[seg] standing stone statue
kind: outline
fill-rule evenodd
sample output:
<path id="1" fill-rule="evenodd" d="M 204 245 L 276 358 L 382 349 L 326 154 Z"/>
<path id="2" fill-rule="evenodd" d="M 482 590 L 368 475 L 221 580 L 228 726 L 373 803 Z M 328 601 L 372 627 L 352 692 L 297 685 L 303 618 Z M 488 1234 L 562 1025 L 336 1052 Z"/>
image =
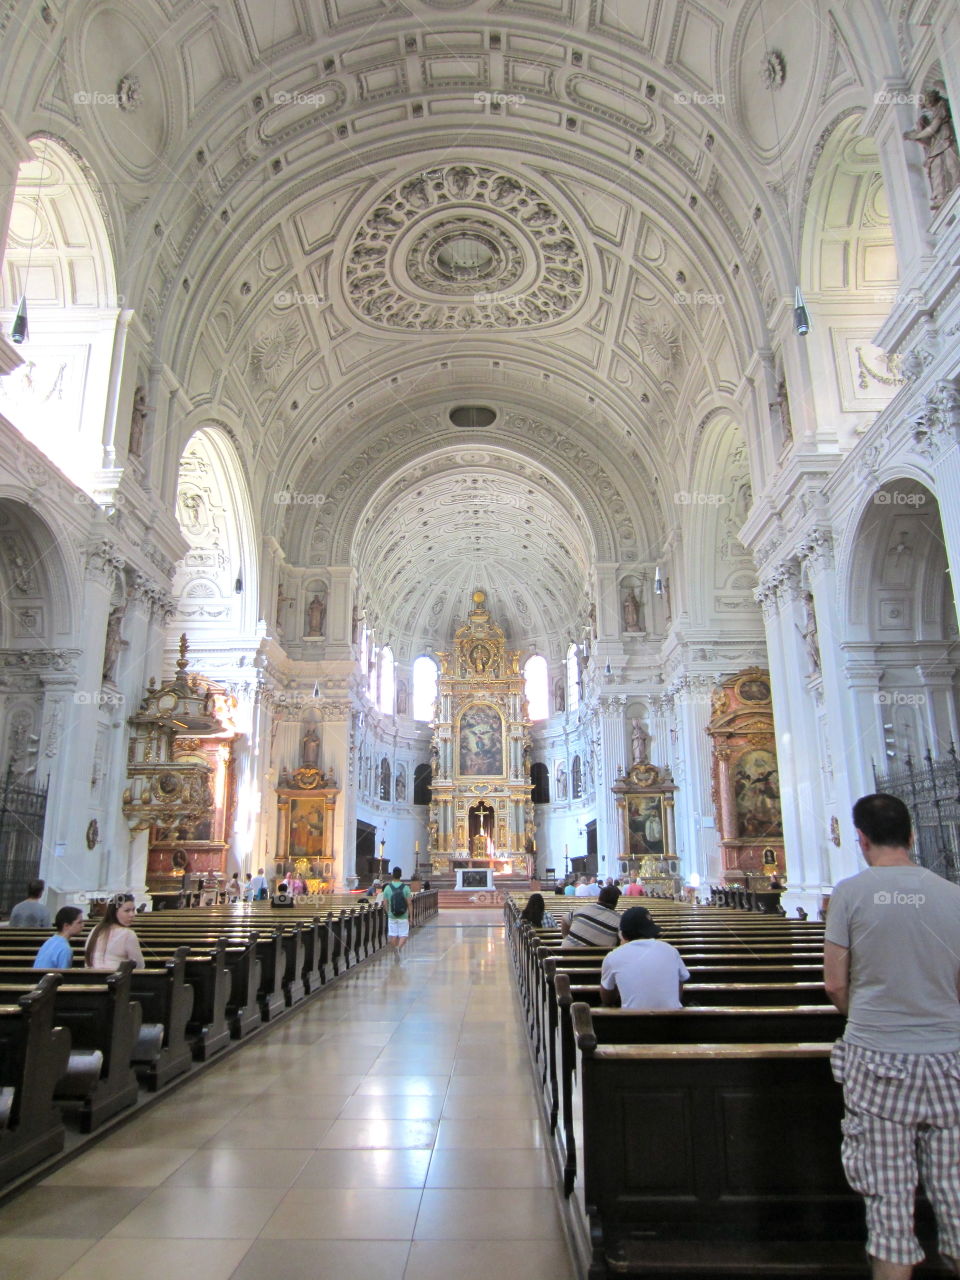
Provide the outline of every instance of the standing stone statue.
<path id="1" fill-rule="evenodd" d="M 137 385 L 134 395 L 129 436 L 128 452 L 132 456 L 141 458 L 148 410 L 145 390 L 143 386 Z"/>
<path id="2" fill-rule="evenodd" d="M 624 630 L 628 632 L 637 632 L 641 630 L 640 613 L 640 604 L 632 586 L 628 591 L 623 601 L 622 609 Z"/>
<path id="3" fill-rule="evenodd" d="M 915 129 L 904 132 L 903 138 L 921 143 L 925 152 L 924 162 L 931 193 L 931 209 L 937 212 L 960 183 L 960 155 L 948 100 L 934 87 L 926 91 L 923 97 L 923 106 Z"/>
<path id="4" fill-rule="evenodd" d="M 121 632 L 121 626 L 125 611 L 125 605 L 118 605 L 111 609 L 106 626 L 104 657 L 102 672 L 102 679 L 109 681 L 114 680 L 118 661 L 121 649 L 124 643 Z"/>
<path id="5" fill-rule="evenodd" d="M 805 618 L 803 630 L 798 627 L 805 646 L 810 667 L 810 675 L 817 675 L 821 674 L 821 661 L 816 620 L 812 593 L 806 591 L 803 596 Z"/>
<path id="6" fill-rule="evenodd" d="M 647 763 L 650 739 L 650 734 L 645 730 L 642 720 L 635 717 L 632 721 L 632 747 L 633 763 Z"/>
<path id="7" fill-rule="evenodd" d="M 315 594 L 307 606 L 307 625 L 306 636 L 322 636 L 324 632 L 326 606 L 324 601 L 319 594 Z"/>

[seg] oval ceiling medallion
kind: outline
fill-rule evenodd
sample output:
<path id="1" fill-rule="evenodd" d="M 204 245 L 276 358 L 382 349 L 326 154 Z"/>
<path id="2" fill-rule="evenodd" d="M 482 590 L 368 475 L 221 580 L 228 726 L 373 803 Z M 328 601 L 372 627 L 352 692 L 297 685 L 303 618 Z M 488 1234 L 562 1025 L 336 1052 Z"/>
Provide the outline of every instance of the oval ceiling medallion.
<path id="1" fill-rule="evenodd" d="M 345 264 L 345 290 L 358 316 L 379 326 L 414 330 L 515 329 L 551 324 L 571 314 L 586 297 L 586 260 L 566 219 L 539 189 L 512 175 L 490 167 L 459 164 L 437 167 L 414 175 L 383 195 L 355 232 Z"/>

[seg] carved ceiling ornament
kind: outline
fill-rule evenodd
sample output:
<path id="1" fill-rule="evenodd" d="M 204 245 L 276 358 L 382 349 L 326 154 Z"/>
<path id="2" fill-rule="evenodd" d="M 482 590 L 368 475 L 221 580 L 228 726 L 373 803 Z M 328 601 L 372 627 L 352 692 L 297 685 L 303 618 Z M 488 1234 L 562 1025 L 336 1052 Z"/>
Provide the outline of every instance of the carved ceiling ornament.
<path id="1" fill-rule="evenodd" d="M 348 299 L 359 317 L 381 327 L 414 330 L 450 330 L 528 328 L 555 322 L 576 310 L 586 295 L 586 264 L 573 229 L 547 197 L 530 183 L 492 167 L 458 164 L 434 167 L 406 179 L 380 198 L 356 231 L 346 259 L 345 286 Z"/>

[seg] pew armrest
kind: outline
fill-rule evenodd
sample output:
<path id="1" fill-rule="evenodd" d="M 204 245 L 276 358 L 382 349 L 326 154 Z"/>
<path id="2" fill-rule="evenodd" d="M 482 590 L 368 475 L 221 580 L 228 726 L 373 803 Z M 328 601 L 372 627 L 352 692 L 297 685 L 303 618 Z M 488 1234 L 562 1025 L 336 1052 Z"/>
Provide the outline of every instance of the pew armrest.
<path id="1" fill-rule="evenodd" d="M 598 1044 L 590 1006 L 582 1002 L 574 1002 L 571 1006 L 571 1017 L 577 1044 L 583 1054 L 592 1054 L 596 1049 Z"/>

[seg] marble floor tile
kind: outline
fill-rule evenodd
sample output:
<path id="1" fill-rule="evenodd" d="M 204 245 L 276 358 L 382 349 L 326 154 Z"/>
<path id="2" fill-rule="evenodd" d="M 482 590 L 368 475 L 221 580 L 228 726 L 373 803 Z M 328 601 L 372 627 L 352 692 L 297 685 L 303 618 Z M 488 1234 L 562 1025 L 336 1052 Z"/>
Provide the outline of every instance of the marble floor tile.
<path id="1" fill-rule="evenodd" d="M 425 1183 L 434 1153 L 429 1149 L 405 1148 L 397 1149 L 370 1148 L 357 1150 L 337 1149 L 321 1149 L 312 1155 L 293 1184 L 297 1188 L 319 1187 L 328 1188 L 421 1188 Z"/>
<path id="2" fill-rule="evenodd" d="M 108 1233 L 111 1237 L 181 1239 L 254 1239 L 286 1193 L 278 1188 L 260 1188 L 164 1186 L 152 1191 Z"/>
<path id="3" fill-rule="evenodd" d="M 411 1240 L 423 1192 L 419 1189 L 378 1189 L 374 1198 L 364 1188 L 317 1188 L 299 1187 L 288 1191 L 261 1231 L 261 1238 L 361 1240 Z"/>
<path id="4" fill-rule="evenodd" d="M 251 1245 L 230 1280 L 313 1280 L 322 1277 L 337 1277 L 346 1280 L 402 1280 L 410 1249 L 409 1241 L 387 1241 L 323 1240 L 321 1256 L 315 1240 L 260 1238 Z M 322 1271 L 318 1267 L 318 1257 L 322 1257 Z"/>
<path id="5" fill-rule="evenodd" d="M 195 1276 L 207 1280 L 230 1280 L 250 1245 L 249 1239 L 202 1239 L 109 1238 L 100 1241 L 62 1274 L 61 1280 L 103 1280 L 106 1276 L 120 1280 L 168 1280 L 177 1276 Z"/>

